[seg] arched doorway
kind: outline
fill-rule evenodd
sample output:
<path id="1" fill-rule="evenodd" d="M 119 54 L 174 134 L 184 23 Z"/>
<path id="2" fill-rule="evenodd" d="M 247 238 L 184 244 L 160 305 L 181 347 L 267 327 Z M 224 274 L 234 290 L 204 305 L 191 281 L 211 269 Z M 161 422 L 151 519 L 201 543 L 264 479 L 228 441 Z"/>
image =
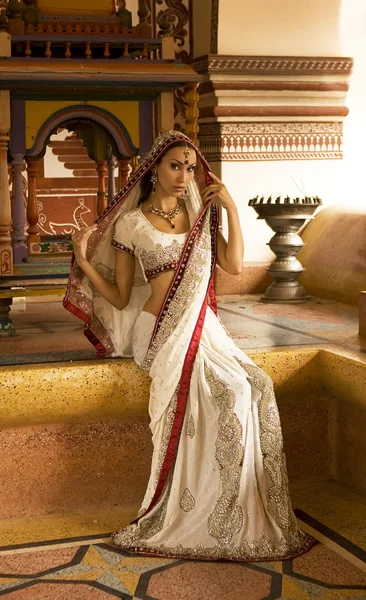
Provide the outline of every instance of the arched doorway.
<path id="1" fill-rule="evenodd" d="M 57 254 L 61 257 L 71 253 L 71 245 L 67 237 L 76 230 L 91 224 L 107 205 L 108 201 L 126 182 L 131 169 L 130 162 L 139 153 L 125 126 L 114 115 L 99 107 L 87 105 L 73 105 L 52 114 L 42 125 L 35 136 L 33 146 L 27 150 L 25 158 L 28 177 L 28 191 L 26 201 L 26 220 L 28 224 L 28 235 L 27 240 L 28 258 L 54 258 Z M 50 156 L 54 159 L 50 170 Z M 58 164 L 58 172 L 54 169 Z"/>

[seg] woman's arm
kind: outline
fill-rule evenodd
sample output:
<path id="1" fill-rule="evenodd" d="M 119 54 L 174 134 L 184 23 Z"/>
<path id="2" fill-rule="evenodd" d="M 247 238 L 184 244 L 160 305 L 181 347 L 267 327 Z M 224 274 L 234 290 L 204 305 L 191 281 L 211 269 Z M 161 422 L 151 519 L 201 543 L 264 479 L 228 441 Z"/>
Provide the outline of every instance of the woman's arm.
<path id="1" fill-rule="evenodd" d="M 209 201 L 215 198 L 215 202 L 221 206 L 227 211 L 228 227 L 228 241 L 226 241 L 221 232 L 218 233 L 217 244 L 217 260 L 220 267 L 228 273 L 233 275 L 241 273 L 243 265 L 244 244 L 237 208 L 232 198 L 224 185 L 214 174 L 210 174 L 215 183 L 207 187 L 202 194 L 202 198 L 204 202 Z"/>
<path id="2" fill-rule="evenodd" d="M 135 265 L 134 257 L 128 254 L 115 250 L 115 282 L 113 283 L 102 276 L 89 262 L 86 257 L 87 242 L 90 236 L 95 230 L 97 226 L 92 226 L 81 230 L 72 236 L 72 240 L 74 249 L 75 259 L 90 281 L 101 295 L 117 309 L 122 310 L 126 307 L 129 302 L 133 284 Z"/>

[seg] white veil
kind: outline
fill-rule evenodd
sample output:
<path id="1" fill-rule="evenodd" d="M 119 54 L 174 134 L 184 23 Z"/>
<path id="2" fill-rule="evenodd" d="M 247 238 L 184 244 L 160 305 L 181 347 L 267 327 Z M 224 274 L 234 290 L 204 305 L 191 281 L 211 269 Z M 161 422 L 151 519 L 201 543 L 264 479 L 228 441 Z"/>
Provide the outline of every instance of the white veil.
<path id="1" fill-rule="evenodd" d="M 72 261 L 68 287 L 64 300 L 64 307 L 85 322 L 85 334 L 95 346 L 101 356 L 124 357 L 132 357 L 132 334 L 134 325 L 146 301 L 151 293 L 151 286 L 145 281 L 140 263 L 136 258 L 134 283 L 129 304 L 123 311 L 118 311 L 97 292 L 76 262 Z M 203 156 L 189 138 L 180 132 L 173 130 L 161 134 L 156 140 L 150 152 L 131 179 L 115 197 L 96 221 L 98 228 L 89 238 L 87 255 L 90 263 L 106 278 L 114 282 L 115 251 L 111 243 L 113 237 L 115 221 L 123 214 L 137 207 L 141 194 L 141 179 L 170 147 L 181 140 L 196 151 L 197 157 L 197 165 L 194 178 L 188 186 L 185 202 L 192 227 L 203 209 L 200 191 L 211 182 L 208 164 Z"/>

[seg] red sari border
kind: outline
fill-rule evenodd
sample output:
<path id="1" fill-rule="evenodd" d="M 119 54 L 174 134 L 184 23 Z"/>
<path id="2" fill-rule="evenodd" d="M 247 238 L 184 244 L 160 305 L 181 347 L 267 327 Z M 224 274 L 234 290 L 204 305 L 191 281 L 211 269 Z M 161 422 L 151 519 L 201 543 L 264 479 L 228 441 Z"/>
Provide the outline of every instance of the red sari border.
<path id="1" fill-rule="evenodd" d="M 302 546 L 297 550 L 292 551 L 285 555 L 262 557 L 255 558 L 251 557 L 240 557 L 214 556 L 214 557 L 206 555 L 181 553 L 167 550 L 166 551 L 149 549 L 143 547 L 131 546 L 123 548 L 119 545 L 116 546 L 120 549 L 124 549 L 132 553 L 142 556 L 188 560 L 195 560 L 209 562 L 227 562 L 231 563 L 264 562 L 271 562 L 276 561 L 280 562 L 294 559 L 308 552 L 312 547 L 321 543 L 320 541 L 314 538 L 310 534 L 306 534 L 306 538 Z"/>
<path id="2" fill-rule="evenodd" d="M 211 273 L 206 293 L 190 342 L 185 358 L 182 369 L 177 398 L 177 404 L 171 433 L 167 448 L 153 497 L 147 509 L 136 519 L 131 524 L 137 523 L 141 518 L 145 516 L 156 506 L 167 483 L 169 474 L 175 462 L 185 414 L 191 379 L 194 363 L 201 337 L 207 309 L 209 295 L 212 294 L 212 289 L 214 273 L 214 269 L 216 262 L 216 239 L 218 223 L 217 212 L 215 209 L 212 214 L 210 227 L 211 231 L 211 242 L 214 256 L 211 256 Z M 170 298 L 169 291 L 159 316 L 161 321 L 162 316 L 165 314 L 164 310 L 167 302 L 171 302 L 174 292 Z M 185 269 L 185 261 L 183 257 L 183 251 L 181 261 L 181 268 Z M 201 218 L 205 215 L 205 210 L 201 216 Z M 212 235 L 214 229 L 216 234 Z M 175 276 L 174 281 L 178 278 Z"/>

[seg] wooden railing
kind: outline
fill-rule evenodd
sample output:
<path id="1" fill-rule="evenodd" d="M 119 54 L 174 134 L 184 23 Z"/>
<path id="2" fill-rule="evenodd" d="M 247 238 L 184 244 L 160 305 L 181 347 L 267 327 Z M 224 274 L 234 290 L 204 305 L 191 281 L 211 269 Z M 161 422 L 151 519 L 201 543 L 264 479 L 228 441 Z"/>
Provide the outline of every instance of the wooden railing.
<path id="1" fill-rule="evenodd" d="M 161 60 L 162 38 L 135 38 L 118 36 L 114 37 L 109 36 L 77 35 L 34 34 L 30 37 L 26 35 L 12 35 L 12 57 L 59 59 L 108 59 Z"/>

